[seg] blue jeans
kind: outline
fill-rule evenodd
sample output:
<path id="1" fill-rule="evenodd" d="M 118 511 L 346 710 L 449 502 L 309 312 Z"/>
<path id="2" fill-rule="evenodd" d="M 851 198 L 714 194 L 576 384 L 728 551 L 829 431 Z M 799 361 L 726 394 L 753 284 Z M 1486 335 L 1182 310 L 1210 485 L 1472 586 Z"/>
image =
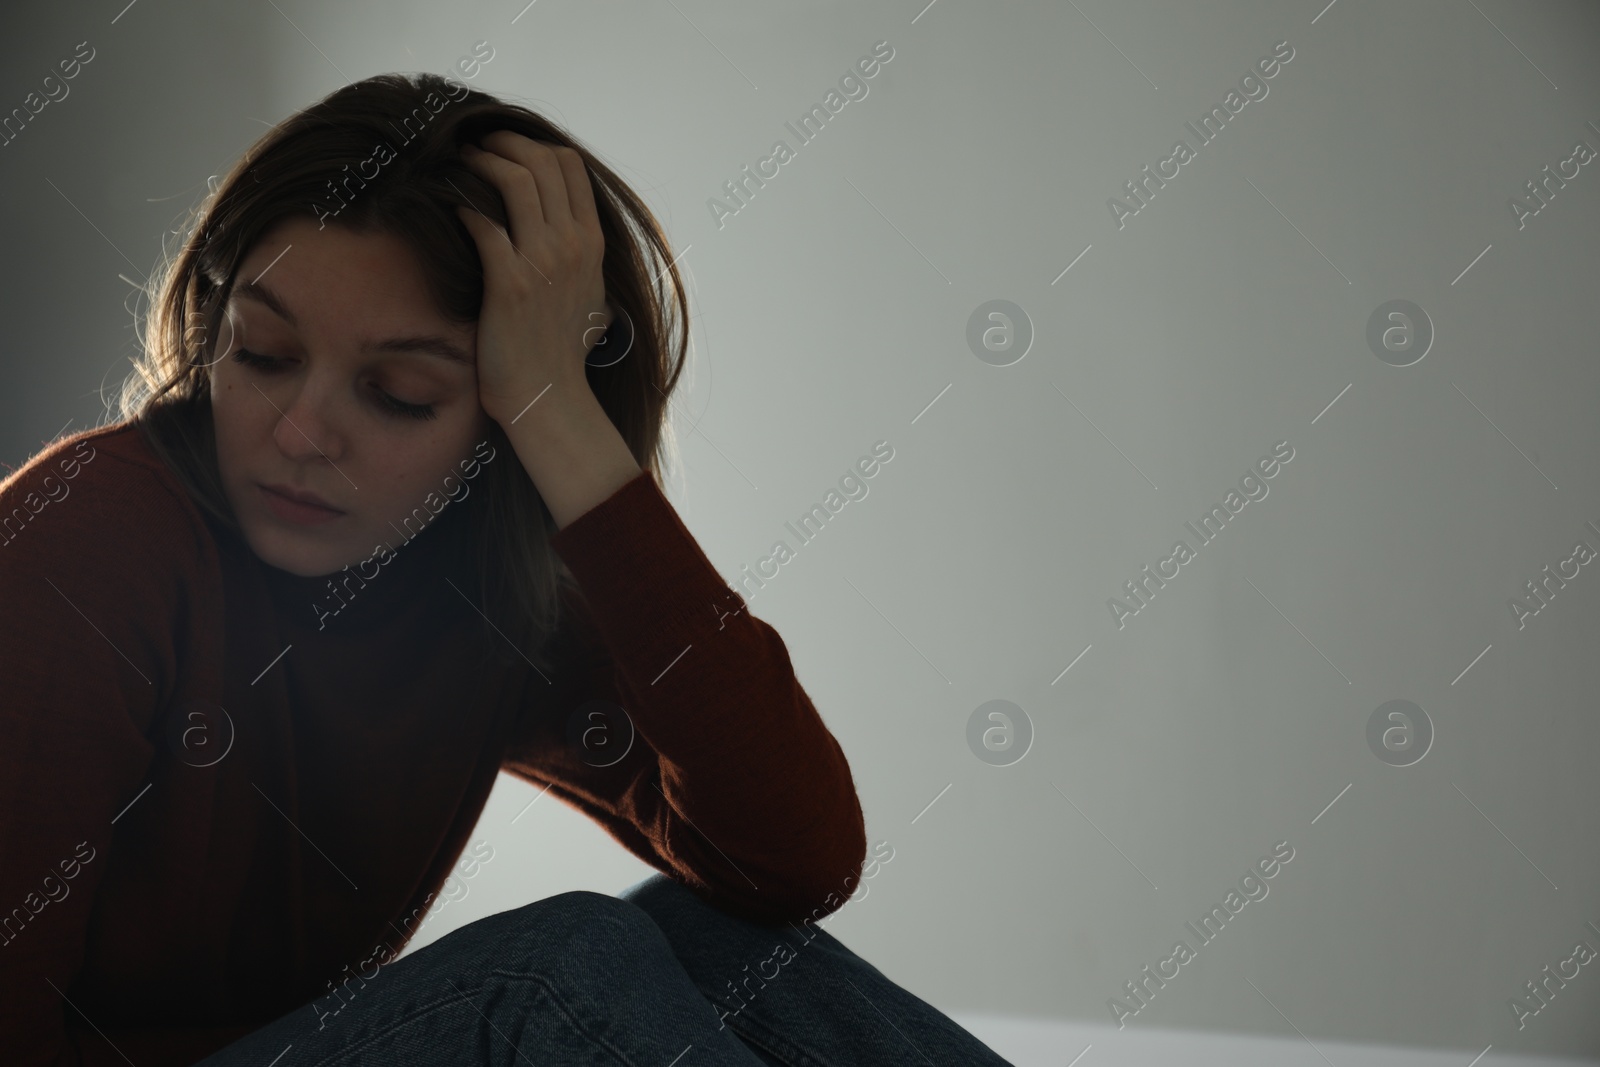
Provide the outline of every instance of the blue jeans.
<path id="1" fill-rule="evenodd" d="M 935 1008 L 901 988 L 821 928 L 752 923 L 710 906 L 681 884 L 657 873 L 614 896 L 586 891 L 567 892 L 473 922 L 377 970 L 334 1015 L 306 1004 L 197 1063 L 195 1067 L 414 1067 L 418 1065 L 467 1064 L 512 1067 L 710 1067 L 854 1067 L 859 1064 L 955 1067 L 1012 1066 Z"/>

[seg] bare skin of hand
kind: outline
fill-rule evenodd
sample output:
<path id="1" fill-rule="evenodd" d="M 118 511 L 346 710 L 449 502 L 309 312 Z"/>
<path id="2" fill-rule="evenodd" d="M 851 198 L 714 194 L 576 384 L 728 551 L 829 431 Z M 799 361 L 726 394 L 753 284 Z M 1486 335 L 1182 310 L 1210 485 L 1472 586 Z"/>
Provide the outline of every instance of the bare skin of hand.
<path id="1" fill-rule="evenodd" d="M 479 398 L 486 415 L 501 425 L 559 527 L 564 527 L 642 471 L 587 383 L 585 358 L 613 316 L 605 297 L 602 270 L 604 243 L 590 181 L 581 155 L 574 149 L 546 144 L 504 129 L 482 137 L 483 150 L 463 146 L 462 157 L 467 166 L 501 191 L 510 224 L 509 234 L 469 206 L 456 210 L 477 245 L 484 274 L 484 301 L 478 322 L 476 364 Z"/>
<path id="2" fill-rule="evenodd" d="M 585 383 L 584 359 L 597 336 L 596 325 L 609 325 L 612 316 L 605 297 L 602 273 L 604 242 L 591 186 L 581 154 L 569 147 L 546 144 L 504 129 L 482 137 L 484 149 L 465 144 L 461 154 L 467 166 L 501 192 L 509 220 L 509 235 L 472 207 L 457 207 L 457 213 L 476 241 L 484 271 L 484 301 L 477 332 L 477 373 L 480 401 L 486 412 L 499 423 L 516 417 L 551 383 Z"/>

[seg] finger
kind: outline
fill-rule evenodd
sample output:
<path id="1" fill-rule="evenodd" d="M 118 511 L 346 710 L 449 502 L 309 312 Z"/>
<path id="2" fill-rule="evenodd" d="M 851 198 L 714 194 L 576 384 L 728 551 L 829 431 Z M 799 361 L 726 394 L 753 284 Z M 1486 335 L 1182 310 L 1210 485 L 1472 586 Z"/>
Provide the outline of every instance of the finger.
<path id="1" fill-rule="evenodd" d="M 519 173 L 524 177 L 520 181 L 525 186 L 531 186 L 531 174 L 515 163 L 504 160 L 491 152 L 467 152 L 466 146 L 462 146 L 461 161 L 473 166 L 478 176 L 501 191 L 501 201 L 506 207 L 506 215 L 511 227 L 517 227 L 517 217 L 522 215 L 522 232 L 531 236 L 522 240 L 532 247 L 531 237 L 536 231 L 528 219 L 531 213 L 517 196 L 519 189 L 510 190 L 496 181 L 495 165 L 501 166 L 500 175 Z M 514 229 L 502 229 L 497 224 L 476 208 L 471 208 L 481 221 L 502 237 L 501 242 L 488 242 L 488 235 L 469 228 L 470 233 L 478 243 L 478 253 L 488 255 L 488 245 L 494 245 L 494 254 L 506 259 L 506 269 L 510 269 L 510 258 L 513 254 L 527 264 L 550 286 L 550 276 L 518 246 Z"/>
<path id="2" fill-rule="evenodd" d="M 581 153 L 571 147 L 563 147 L 555 151 L 564 177 L 570 211 L 573 218 L 579 227 L 596 234 L 601 231 L 591 178 Z"/>
<path id="3" fill-rule="evenodd" d="M 554 151 L 555 146 L 540 142 L 509 130 L 500 129 L 487 134 L 483 139 L 485 149 L 512 162 L 528 171 L 534 177 L 542 219 L 545 223 L 558 231 L 575 225 L 561 166 Z"/>
<path id="4" fill-rule="evenodd" d="M 534 239 L 545 224 L 540 192 L 533 174 L 520 164 L 492 152 L 464 144 L 461 154 L 463 161 L 469 168 L 500 191 L 508 219 L 510 240 L 519 247 L 532 247 Z"/>
<path id="5" fill-rule="evenodd" d="M 505 266 L 497 269 L 511 269 L 514 265 L 511 261 L 512 255 L 526 263 L 548 284 L 552 284 L 549 275 L 518 247 L 512 234 L 485 216 L 476 207 L 457 205 L 457 212 L 467 226 L 477 245 L 486 267 L 491 258 L 504 262 Z M 510 216 L 520 213 L 512 207 L 515 197 L 502 188 L 502 199 Z M 486 181 L 494 182 L 486 172 L 479 171 Z M 515 165 L 501 159 L 501 164 L 518 169 Z M 491 240 L 490 231 L 499 236 L 499 240 Z M 479 153 L 479 159 L 491 153 Z M 530 229 L 524 219 L 524 230 Z M 468 214 L 475 217 L 469 221 Z"/>
<path id="6" fill-rule="evenodd" d="M 509 235 L 475 208 L 471 206 L 456 205 L 456 213 L 471 236 L 478 251 L 486 289 L 498 289 L 500 279 L 507 267 L 509 258 L 514 252 Z"/>
<path id="7" fill-rule="evenodd" d="M 455 209 L 457 214 L 478 246 L 480 253 L 484 253 L 497 246 L 510 244 L 510 238 L 506 231 L 483 215 L 477 208 L 469 205 L 457 205 Z"/>
<path id="8" fill-rule="evenodd" d="M 499 235 L 505 245 L 511 245 L 511 239 L 507 230 L 488 218 L 454 182 L 446 178 L 447 182 L 461 198 L 462 203 L 456 205 L 456 212 L 476 242 L 490 230 Z"/>

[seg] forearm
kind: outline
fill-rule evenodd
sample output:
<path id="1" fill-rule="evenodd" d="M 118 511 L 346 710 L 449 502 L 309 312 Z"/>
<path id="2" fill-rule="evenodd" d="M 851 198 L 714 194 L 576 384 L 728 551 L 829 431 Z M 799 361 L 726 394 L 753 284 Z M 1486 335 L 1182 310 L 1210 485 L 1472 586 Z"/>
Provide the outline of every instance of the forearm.
<path id="1" fill-rule="evenodd" d="M 575 802 L 649 863 L 659 859 L 745 914 L 797 920 L 832 895 L 850 894 L 866 850 L 864 822 L 848 762 L 797 678 L 785 644 L 771 626 L 753 616 L 719 574 L 652 478 L 639 477 L 553 537 L 556 548 L 583 588 L 586 623 L 575 628 L 580 642 L 572 662 L 588 670 L 580 687 L 562 692 L 551 715 L 532 717 L 555 734 L 523 748 L 537 785 L 549 784 L 536 770 L 543 763 L 578 798 Z M 638 735 L 627 766 L 589 769 L 567 745 L 550 743 L 571 711 L 595 700 L 623 710 Z"/>
<path id="2" fill-rule="evenodd" d="M 586 380 L 554 383 L 523 411 L 500 422 L 519 459 L 546 504 L 560 530 L 611 495 L 642 472 L 623 438 L 611 423 Z"/>

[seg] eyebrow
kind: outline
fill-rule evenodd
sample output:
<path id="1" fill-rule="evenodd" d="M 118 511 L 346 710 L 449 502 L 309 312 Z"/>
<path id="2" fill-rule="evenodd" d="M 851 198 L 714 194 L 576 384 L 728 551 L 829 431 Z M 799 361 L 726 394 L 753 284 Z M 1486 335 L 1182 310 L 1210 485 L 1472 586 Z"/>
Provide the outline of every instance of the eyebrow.
<path id="1" fill-rule="evenodd" d="M 391 353 L 416 353 L 432 355 L 469 366 L 475 365 L 472 357 L 459 346 L 446 338 L 436 335 L 420 335 L 365 342 L 362 346 L 363 351 L 377 351 Z M 235 294 L 255 301 L 267 307 L 292 327 L 299 329 L 299 324 L 295 316 L 275 293 L 260 283 L 252 281 L 238 284 L 234 290 Z"/>

